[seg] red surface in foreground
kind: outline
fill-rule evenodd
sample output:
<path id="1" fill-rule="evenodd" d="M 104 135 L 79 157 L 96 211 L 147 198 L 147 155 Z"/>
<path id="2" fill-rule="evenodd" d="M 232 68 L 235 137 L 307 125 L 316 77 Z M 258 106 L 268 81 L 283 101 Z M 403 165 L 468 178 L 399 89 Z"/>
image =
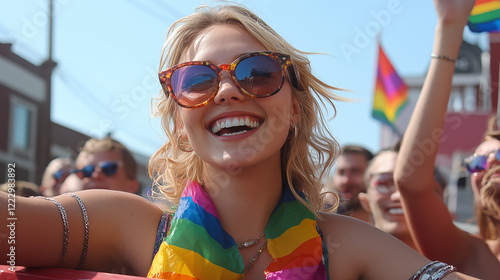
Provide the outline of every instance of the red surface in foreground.
<path id="1" fill-rule="evenodd" d="M 14 272 L 10 266 L 6 265 L 0 265 L 0 279 L 5 280 L 27 280 L 68 279 L 91 279 L 108 280 L 112 279 L 121 280 L 132 280 L 147 279 L 149 278 L 107 273 L 87 271 L 56 268 L 27 268 L 20 266 L 14 267 Z"/>

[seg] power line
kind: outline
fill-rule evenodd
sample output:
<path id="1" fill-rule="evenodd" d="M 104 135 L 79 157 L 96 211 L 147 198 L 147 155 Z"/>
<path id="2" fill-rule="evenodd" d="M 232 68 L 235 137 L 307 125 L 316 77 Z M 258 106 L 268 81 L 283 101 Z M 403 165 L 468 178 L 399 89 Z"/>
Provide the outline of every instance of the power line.
<path id="1" fill-rule="evenodd" d="M 33 64 L 38 64 L 46 60 L 45 56 L 38 50 L 32 47 L 25 38 L 13 32 L 7 27 L 0 23 L 0 30 L 6 37 L 6 43 L 11 43 L 15 49 L 19 50 L 24 59 L 31 60 Z"/>
<path id="2" fill-rule="evenodd" d="M 170 23 L 178 19 L 178 17 L 172 17 L 172 15 L 168 12 L 167 12 L 169 19 L 169 21 L 165 21 L 165 14 L 161 12 L 158 11 L 158 9 L 154 9 L 148 6 L 144 5 L 144 2 L 140 2 L 133 0 L 129 1 L 128 2 L 128 3 L 137 8 L 150 15 L 163 22 Z"/>
<path id="3" fill-rule="evenodd" d="M 71 73 L 60 64 L 54 69 L 54 74 L 59 77 L 64 84 L 70 89 L 71 94 L 77 98 L 80 102 L 88 107 L 96 116 L 109 119 L 116 128 L 116 131 L 120 131 L 141 142 L 147 147 L 155 146 L 157 143 L 153 143 L 151 138 L 149 138 L 142 133 L 137 133 L 126 121 L 122 120 L 110 111 L 110 108 L 106 106 L 103 102 L 98 102 L 99 98 L 82 83 L 77 80 Z M 4 34 L 9 43 L 14 43 L 16 49 L 20 50 L 20 56 L 26 58 L 26 56 L 36 60 L 40 63 L 45 60 L 44 55 L 30 45 L 26 43 L 26 39 L 22 38 L 20 35 L 13 32 L 7 27 L 0 22 L 0 32 Z M 107 131 L 103 131 L 105 134 Z"/>
<path id="4" fill-rule="evenodd" d="M 122 131 L 143 143 L 147 143 L 146 146 L 154 146 L 155 144 L 151 140 L 142 133 L 137 133 L 137 130 L 132 129 L 132 127 L 124 121 L 116 117 L 102 102 L 98 102 L 96 95 L 74 77 L 69 71 L 58 66 L 57 71 L 53 72 L 58 75 L 65 84 L 70 88 L 70 92 L 90 109 L 97 116 L 111 120 L 113 125 L 117 127 L 117 130 Z M 101 131 L 105 133 L 109 131 Z"/>

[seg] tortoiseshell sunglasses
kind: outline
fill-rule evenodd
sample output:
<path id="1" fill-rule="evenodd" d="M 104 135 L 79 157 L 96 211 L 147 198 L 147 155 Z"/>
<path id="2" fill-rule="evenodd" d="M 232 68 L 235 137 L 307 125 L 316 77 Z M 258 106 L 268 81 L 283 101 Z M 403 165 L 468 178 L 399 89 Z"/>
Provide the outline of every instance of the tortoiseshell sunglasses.
<path id="1" fill-rule="evenodd" d="M 291 83 L 296 88 L 298 88 L 297 79 L 293 70 L 293 64 L 289 55 L 274 52 L 266 51 L 264 52 L 253 52 L 239 57 L 230 64 L 226 64 L 216 65 L 206 61 L 193 61 L 179 64 L 165 71 L 159 73 L 160 82 L 166 94 L 170 95 L 175 101 L 179 105 L 186 108 L 196 108 L 207 104 L 217 93 L 220 83 L 221 72 L 225 70 L 229 71 L 233 81 L 237 88 L 243 93 L 251 97 L 260 98 L 271 96 L 277 93 L 283 85 L 287 69 L 289 70 Z"/>

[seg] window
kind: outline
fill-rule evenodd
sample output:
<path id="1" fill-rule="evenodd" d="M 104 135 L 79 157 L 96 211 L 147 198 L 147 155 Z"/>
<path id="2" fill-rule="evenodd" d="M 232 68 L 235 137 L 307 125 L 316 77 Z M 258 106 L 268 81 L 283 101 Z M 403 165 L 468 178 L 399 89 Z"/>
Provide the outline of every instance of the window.
<path id="1" fill-rule="evenodd" d="M 476 99 L 477 101 L 476 93 L 476 89 L 472 86 L 466 86 L 464 90 L 465 99 L 464 106 L 466 108 L 464 108 L 466 112 L 474 112 L 477 110 L 476 106 L 477 108 Z"/>
<path id="2" fill-rule="evenodd" d="M 26 150 L 30 148 L 30 139 L 31 113 L 28 107 L 23 104 L 19 103 L 13 103 L 12 138 L 12 144 L 15 149 L 19 149 Z"/>
<path id="3" fill-rule="evenodd" d="M 453 87 L 452 90 L 449 101 L 448 106 L 448 110 L 451 112 L 461 112 L 463 109 L 463 99 L 462 94 L 460 88 Z"/>
<path id="4" fill-rule="evenodd" d="M 10 126 L 9 130 L 10 140 L 9 138 L 11 152 L 31 158 L 34 157 L 35 150 L 36 126 L 37 107 L 30 102 L 12 95 L 10 105 Z"/>

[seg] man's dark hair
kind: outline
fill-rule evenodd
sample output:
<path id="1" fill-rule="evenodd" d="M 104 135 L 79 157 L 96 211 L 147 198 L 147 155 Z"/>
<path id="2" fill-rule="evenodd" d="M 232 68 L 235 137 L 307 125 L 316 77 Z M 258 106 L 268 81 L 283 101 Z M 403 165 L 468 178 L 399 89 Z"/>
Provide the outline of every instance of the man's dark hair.
<path id="1" fill-rule="evenodd" d="M 342 149 L 342 154 L 361 154 L 365 156 L 368 162 L 372 160 L 374 156 L 372 152 L 371 152 L 367 149 L 361 146 L 357 145 L 345 145 Z"/>

